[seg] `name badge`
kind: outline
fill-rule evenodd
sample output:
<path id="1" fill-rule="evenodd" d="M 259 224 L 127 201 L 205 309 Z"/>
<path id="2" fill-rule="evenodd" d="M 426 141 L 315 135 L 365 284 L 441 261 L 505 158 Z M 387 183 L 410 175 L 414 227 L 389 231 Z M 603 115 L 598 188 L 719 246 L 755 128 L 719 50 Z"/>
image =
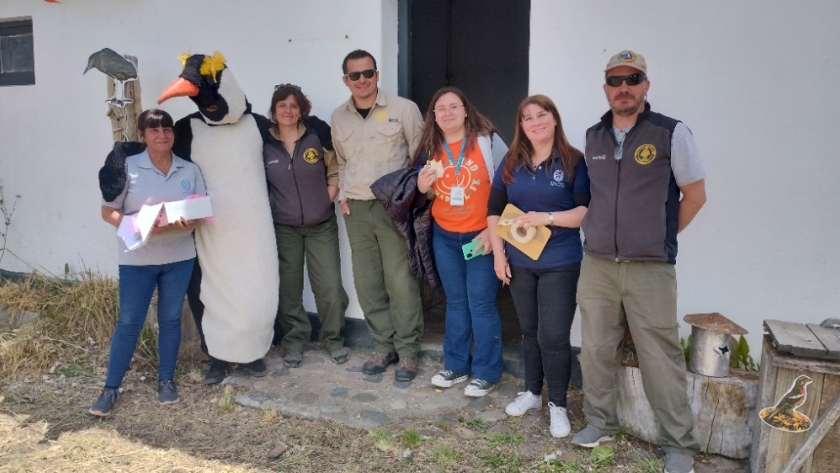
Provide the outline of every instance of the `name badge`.
<path id="1" fill-rule="evenodd" d="M 465 188 L 461 186 L 453 186 L 450 191 L 450 205 L 457 206 L 463 206 L 465 202 Z"/>

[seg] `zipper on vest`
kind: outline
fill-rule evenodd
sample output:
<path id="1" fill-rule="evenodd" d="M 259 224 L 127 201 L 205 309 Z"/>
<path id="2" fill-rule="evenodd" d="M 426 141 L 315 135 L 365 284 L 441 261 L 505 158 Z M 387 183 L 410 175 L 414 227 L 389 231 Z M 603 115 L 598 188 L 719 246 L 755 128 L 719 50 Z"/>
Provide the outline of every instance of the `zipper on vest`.
<path id="1" fill-rule="evenodd" d="M 621 162 L 624 160 L 622 155 L 622 159 L 618 160 L 617 166 L 616 179 L 616 183 L 614 203 L 614 238 L 615 256 L 614 260 L 619 263 L 618 252 L 617 240 L 618 218 L 618 210 L 620 179 Z M 626 134 L 625 137 L 626 140 Z"/>
<path id="2" fill-rule="evenodd" d="M 300 143 L 300 140 L 297 140 L 294 147 L 293 154 L 289 157 L 289 161 L 288 170 L 292 172 L 293 180 L 294 181 L 299 203 L 300 217 L 300 225 L 304 226 L 303 204 L 302 202 L 303 200 L 300 191 L 298 182 L 296 178 L 296 174 L 293 168 L 293 162 L 294 164 L 293 156 L 297 155 Z M 285 153 L 289 155 L 284 146 L 283 149 Z"/>

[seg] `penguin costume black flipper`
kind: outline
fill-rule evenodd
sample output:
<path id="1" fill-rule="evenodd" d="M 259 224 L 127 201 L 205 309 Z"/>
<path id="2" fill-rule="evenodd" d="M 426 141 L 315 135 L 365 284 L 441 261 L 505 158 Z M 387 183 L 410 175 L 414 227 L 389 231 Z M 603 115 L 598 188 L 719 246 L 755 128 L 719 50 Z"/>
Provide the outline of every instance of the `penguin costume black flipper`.
<path id="1" fill-rule="evenodd" d="M 265 118 L 251 113 L 251 106 L 220 53 L 209 56 L 203 55 L 181 56 L 185 70 L 160 96 L 158 103 L 174 97 L 190 96 L 200 112 L 176 121 L 176 140 L 174 153 L 199 165 L 213 208 L 213 217 L 196 230 L 195 235 L 200 281 L 191 282 L 191 309 L 195 300 L 204 309 L 199 325 L 210 357 L 229 362 L 248 363 L 262 358 L 270 349 L 278 302 L 279 275 L 277 251 L 263 160 L 263 145 L 268 129 Z"/>
<path id="2" fill-rule="evenodd" d="M 311 129 L 315 131 L 323 147 L 331 151 L 333 150 L 331 131 L 330 125 L 316 116 L 312 115 L 304 119 L 304 124 Z"/>
<path id="3" fill-rule="evenodd" d="M 193 138 L 190 124 L 190 120 L 194 118 L 200 118 L 200 113 L 196 112 L 175 122 L 173 129 L 174 131 L 175 139 L 172 150 L 174 154 L 188 161 L 191 161 L 191 143 Z"/>
<path id="4" fill-rule="evenodd" d="M 100 190 L 103 198 L 106 202 L 113 202 L 122 192 L 126 184 L 126 170 L 125 163 L 127 157 L 143 152 L 146 148 L 145 144 L 137 142 L 116 142 L 112 151 L 108 153 L 104 163 L 98 174 Z"/>

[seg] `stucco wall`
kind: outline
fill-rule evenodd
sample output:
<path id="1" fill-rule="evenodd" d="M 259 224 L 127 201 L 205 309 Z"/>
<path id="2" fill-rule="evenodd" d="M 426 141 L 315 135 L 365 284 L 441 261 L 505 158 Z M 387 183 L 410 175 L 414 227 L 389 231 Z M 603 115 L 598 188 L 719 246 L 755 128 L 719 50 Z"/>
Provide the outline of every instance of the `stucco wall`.
<path id="1" fill-rule="evenodd" d="M 840 65 L 836 49 L 840 41 L 840 4 L 835 2 L 767 0 L 694 2 L 668 2 L 645 0 L 630 3 L 574 1 L 532 0 L 530 92 L 547 94 L 557 102 L 568 136 L 574 145 L 583 146 L 584 132 L 608 109 L 601 87 L 604 67 L 610 55 L 628 47 L 647 57 L 651 86 L 649 99 L 655 110 L 686 122 L 696 137 L 708 175 L 706 183 L 708 202 L 692 225 L 680 235 L 678 265 L 680 322 L 686 313 L 719 311 L 748 329 L 752 353 L 758 356 L 762 321 L 769 318 L 815 323 L 836 316 L 840 300 L 840 246 L 836 242 L 840 224 L 836 205 L 840 194 L 840 160 L 837 156 L 837 128 L 840 123 L 840 98 L 836 86 Z M 690 330 L 681 321 L 685 335 Z"/>
<path id="2" fill-rule="evenodd" d="M 313 103 L 313 113 L 327 120 L 333 109 L 350 96 L 341 79 L 341 62 L 346 52 L 362 47 L 380 59 L 381 87 L 397 92 L 396 0 L 366 0 L 321 2 L 208 0 L 185 2 L 154 0 L 64 0 L 60 5 L 33 0 L 3 0 L 0 4 L 0 19 L 32 17 L 35 47 L 36 86 L 0 88 L 0 179 L 8 202 L 20 194 L 7 245 L 19 258 L 7 254 L 0 263 L 0 268 L 13 271 L 39 270 L 62 274 L 66 263 L 73 272 L 85 267 L 107 274 L 116 274 L 116 246 L 112 228 L 100 220 L 97 172 L 111 146 L 110 122 L 107 118 L 105 76 L 96 71 L 82 75 L 89 54 L 104 47 L 138 57 L 143 106 L 152 108 L 159 94 L 181 71 L 177 56 L 185 51 L 208 53 L 222 51 L 257 113 L 266 113 L 274 84 L 293 83 L 301 85 Z M 353 289 L 348 243 L 341 226 L 344 282 L 352 302 L 347 316 L 362 317 Z M 196 110 L 191 100 L 181 97 L 162 104 L 177 119 Z M 307 289 L 306 307 L 314 312 L 313 300 Z"/>
<path id="3" fill-rule="evenodd" d="M 818 322 L 835 314 L 840 298 L 840 250 L 833 240 L 840 227 L 835 207 L 840 193 L 834 129 L 840 121 L 840 99 L 833 86 L 840 70 L 835 48 L 840 42 L 840 4 L 813 1 L 669 2 L 641 0 L 630 7 L 608 2 L 532 0 L 530 92 L 549 94 L 559 106 L 572 143 L 582 147 L 584 131 L 608 108 L 601 89 L 603 66 L 610 54 L 629 47 L 647 56 L 652 85 L 650 99 L 656 110 L 682 120 L 694 131 L 706 165 L 709 201 L 694 223 L 680 236 L 679 275 L 679 313 L 720 311 L 747 328 L 756 354 L 763 318 Z M 314 113 L 325 118 L 349 95 L 340 78 L 340 61 L 347 52 L 361 46 L 378 57 L 383 89 L 397 91 L 396 0 L 319 1 L 315 2 L 202 0 L 193 2 L 106 0 L 66 0 L 57 5 L 34 0 L 2 0 L 0 18 L 33 17 L 35 38 L 36 86 L 0 88 L 0 177 L 8 203 L 20 194 L 7 245 L 20 259 L 6 254 L 0 268 L 21 272 L 34 268 L 60 274 L 67 263 L 73 271 L 86 267 L 108 274 L 116 273 L 115 243 L 110 228 L 99 219 L 96 173 L 110 145 L 110 122 L 105 116 L 105 77 L 95 71 L 81 76 L 88 54 L 106 46 L 139 57 L 144 106 L 152 107 L 160 91 L 181 71 L 176 57 L 183 51 L 202 52 L 222 51 L 257 112 L 265 113 L 274 83 L 299 83 L 313 101 Z M 361 317 L 353 289 L 346 238 L 341 227 L 345 285 L 351 297 L 350 317 Z M 196 110 L 188 99 L 167 101 L 163 106 L 177 118 Z M 315 310 L 310 295 L 306 298 L 307 309 Z"/>

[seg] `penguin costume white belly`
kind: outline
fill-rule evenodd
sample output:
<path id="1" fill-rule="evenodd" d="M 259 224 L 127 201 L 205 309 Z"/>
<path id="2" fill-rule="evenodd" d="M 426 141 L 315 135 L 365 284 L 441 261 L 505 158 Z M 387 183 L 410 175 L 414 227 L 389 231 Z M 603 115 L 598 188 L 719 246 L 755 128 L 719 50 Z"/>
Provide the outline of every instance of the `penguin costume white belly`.
<path id="1" fill-rule="evenodd" d="M 239 363 L 248 363 L 262 358 L 270 349 L 277 310 L 279 281 L 278 258 L 263 162 L 263 130 L 267 119 L 250 113 L 250 104 L 219 53 L 210 56 L 200 55 L 182 56 L 185 67 L 180 77 L 163 92 L 157 103 L 179 96 L 188 96 L 198 105 L 199 111 L 175 123 L 176 142 L 172 152 L 196 163 L 202 172 L 213 207 L 213 218 L 200 227 L 195 234 L 200 274 L 200 301 L 203 306 L 203 317 L 199 317 L 209 355 L 220 360 Z"/>

